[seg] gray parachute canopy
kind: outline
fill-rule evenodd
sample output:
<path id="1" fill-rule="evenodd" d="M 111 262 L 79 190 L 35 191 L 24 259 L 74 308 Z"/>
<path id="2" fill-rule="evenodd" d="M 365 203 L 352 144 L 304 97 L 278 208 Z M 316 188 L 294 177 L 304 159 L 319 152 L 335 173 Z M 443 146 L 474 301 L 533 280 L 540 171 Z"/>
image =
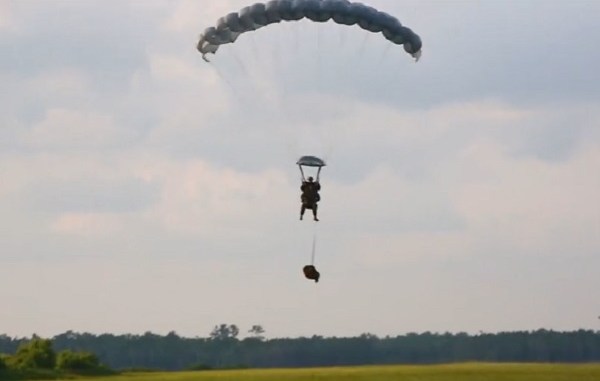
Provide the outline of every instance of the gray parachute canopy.
<path id="1" fill-rule="evenodd" d="M 302 156 L 297 162 L 296 164 L 301 166 L 316 167 L 321 167 L 326 166 L 326 163 L 321 159 L 315 156 Z"/>
<path id="2" fill-rule="evenodd" d="M 339 24 L 348 25 L 358 24 L 361 28 L 374 33 L 382 33 L 386 39 L 396 44 L 404 46 L 404 50 L 418 60 L 421 54 L 422 43 L 420 37 L 410 29 L 402 25 L 395 17 L 358 2 L 351 2 L 347 0 L 273 0 L 266 3 L 258 3 L 244 8 L 238 12 L 231 13 L 219 19 L 216 26 L 207 28 L 200 37 L 197 48 L 205 60 L 208 53 L 216 53 L 220 45 L 235 42 L 240 34 L 258 29 L 271 24 L 283 21 L 295 21 L 307 18 L 316 22 L 325 22 L 331 20 Z"/>

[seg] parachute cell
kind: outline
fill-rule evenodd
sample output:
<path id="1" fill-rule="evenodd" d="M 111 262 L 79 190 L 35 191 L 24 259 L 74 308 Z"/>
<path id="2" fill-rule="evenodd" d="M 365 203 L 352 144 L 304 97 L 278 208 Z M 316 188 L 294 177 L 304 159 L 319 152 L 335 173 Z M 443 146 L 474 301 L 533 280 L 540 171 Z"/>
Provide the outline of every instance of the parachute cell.
<path id="1" fill-rule="evenodd" d="M 237 13 L 231 13 L 224 17 L 220 18 L 214 27 L 206 28 L 200 37 L 197 48 L 205 60 L 208 53 L 215 53 L 221 45 L 235 42 L 240 34 L 258 29 L 274 23 L 278 23 L 282 21 L 294 21 L 306 18 L 315 22 L 326 22 L 330 20 L 343 25 L 357 25 L 363 29 L 375 33 L 380 33 L 388 40 L 397 45 L 403 45 L 405 51 L 418 60 L 421 54 L 422 43 L 420 37 L 410 29 L 404 26 L 393 16 L 361 3 L 344 0 L 272 0 L 267 3 L 258 3 L 244 8 Z"/>

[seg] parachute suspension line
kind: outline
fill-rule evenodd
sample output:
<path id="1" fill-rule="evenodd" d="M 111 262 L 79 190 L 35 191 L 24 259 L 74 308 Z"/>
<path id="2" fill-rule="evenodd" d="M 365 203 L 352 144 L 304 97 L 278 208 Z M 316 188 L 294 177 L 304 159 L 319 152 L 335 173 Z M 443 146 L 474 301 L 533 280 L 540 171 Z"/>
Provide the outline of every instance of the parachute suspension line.
<path id="1" fill-rule="evenodd" d="M 306 181 L 305 175 L 303 170 L 302 165 L 298 164 L 300 165 L 298 165 L 300 170 L 301 176 L 301 178 L 302 182 Z"/>
<path id="2" fill-rule="evenodd" d="M 258 51 L 259 51 L 256 43 L 253 34 L 249 34 L 250 48 L 252 52 L 252 54 L 257 65 L 258 66 L 262 66 L 261 63 L 262 63 L 259 57 Z"/>
<path id="3" fill-rule="evenodd" d="M 330 36 L 325 23 L 317 23 L 317 39 L 319 50 L 317 75 L 318 81 L 319 93 L 329 93 L 323 90 L 328 88 L 332 82 L 336 84 L 342 84 L 351 83 L 348 76 L 343 74 L 348 72 L 349 64 L 337 65 L 333 64 L 325 58 L 328 49 L 337 45 L 336 49 L 339 49 L 341 54 L 336 55 L 343 58 L 343 43 L 347 34 L 345 28 L 338 28 L 341 34 L 339 43 L 336 43 L 335 36 Z M 338 127 L 336 123 L 332 123 L 326 128 L 319 129 L 319 133 L 321 154 L 325 160 L 327 162 L 332 155 L 338 133 L 335 131 Z M 345 92 L 342 90 L 340 96 Z"/>
<path id="4" fill-rule="evenodd" d="M 272 67 L 275 73 L 273 74 L 278 75 L 281 69 L 282 63 L 281 59 L 282 53 L 280 48 L 281 44 L 281 33 L 277 33 L 269 38 L 274 39 L 271 41 L 270 50 L 271 57 L 270 59 Z"/>
<path id="5" fill-rule="evenodd" d="M 241 95 L 238 90 L 232 83 L 221 71 L 212 61 L 207 61 L 209 64 L 215 71 L 218 77 L 229 87 L 232 92 L 233 96 L 239 101 L 244 102 L 244 101 Z"/>
<path id="6" fill-rule="evenodd" d="M 282 23 L 281 26 L 285 32 L 279 34 L 278 39 L 281 50 L 279 57 L 274 56 L 273 62 L 279 62 L 275 67 L 275 74 L 281 79 L 276 82 L 276 87 L 279 96 L 277 100 L 279 107 L 275 107 L 281 119 L 280 126 L 277 130 L 283 140 L 285 148 L 287 160 L 291 161 L 298 157 L 300 151 L 296 134 L 293 113 L 294 112 L 291 86 L 288 78 L 290 78 L 290 67 L 289 60 L 295 58 L 291 53 L 298 51 L 298 47 L 299 41 L 297 28 L 289 23 Z"/>
<path id="7" fill-rule="evenodd" d="M 344 47 L 346 40 L 346 34 L 344 28 L 338 28 L 339 32 L 339 48 L 344 48 Z"/>
<path id="8" fill-rule="evenodd" d="M 358 58 L 360 58 L 364 55 L 370 35 L 368 32 L 367 34 L 365 34 L 358 51 Z"/>
<path id="9" fill-rule="evenodd" d="M 329 162 L 331 157 L 333 156 L 334 150 L 334 140 L 333 133 L 329 131 L 326 141 L 327 145 L 326 146 L 325 152 L 323 156 L 323 158 L 325 162 Z"/>
<path id="10" fill-rule="evenodd" d="M 365 76 L 370 74 L 374 71 L 368 65 L 369 60 L 372 60 L 372 57 L 367 57 L 367 53 L 370 53 L 370 37 L 371 33 L 366 33 L 362 38 L 362 40 L 356 51 L 354 60 L 353 61 L 356 66 L 355 70 L 365 73 Z M 361 77 L 362 80 L 366 79 L 365 77 Z"/>
<path id="11" fill-rule="evenodd" d="M 233 49 L 230 49 L 231 54 L 234 60 L 239 67 L 243 74 L 248 78 L 250 77 L 250 74 L 245 65 L 238 55 L 237 54 L 234 47 L 231 48 Z"/>
<path id="12" fill-rule="evenodd" d="M 380 65 L 384 63 L 384 61 L 388 54 L 392 45 L 390 44 L 386 44 L 385 48 L 382 51 L 381 58 L 380 56 L 379 63 Z"/>
<path id="13" fill-rule="evenodd" d="M 317 80 L 317 84 L 319 92 L 320 93 L 322 89 L 322 60 L 321 55 L 322 57 L 321 50 L 321 25 L 322 24 L 319 23 L 315 24 L 316 32 L 316 45 L 317 53 L 316 58 Z"/>
<path id="14" fill-rule="evenodd" d="M 310 264 L 314 266 L 316 253 L 316 249 L 317 233 L 317 225 L 315 222 L 314 227 L 313 234 L 312 249 L 311 256 L 311 260 Z"/>
<path id="15" fill-rule="evenodd" d="M 299 28 L 293 28 L 293 36 L 294 44 L 293 44 L 295 52 L 296 51 L 298 51 L 300 39 L 299 37 L 299 33 L 298 29 L 304 28 L 303 27 L 303 23 L 300 23 Z"/>
<path id="16" fill-rule="evenodd" d="M 350 77 L 350 66 L 352 65 L 344 63 L 345 64 L 338 64 L 333 71 L 335 76 L 335 83 L 342 84 L 342 94 L 346 94 L 346 87 L 353 82 Z M 340 35 L 339 42 L 337 48 L 339 52 L 338 56 L 344 59 L 349 55 L 350 50 L 349 48 L 350 44 L 347 43 L 348 39 L 348 29 L 340 27 L 338 28 Z"/>

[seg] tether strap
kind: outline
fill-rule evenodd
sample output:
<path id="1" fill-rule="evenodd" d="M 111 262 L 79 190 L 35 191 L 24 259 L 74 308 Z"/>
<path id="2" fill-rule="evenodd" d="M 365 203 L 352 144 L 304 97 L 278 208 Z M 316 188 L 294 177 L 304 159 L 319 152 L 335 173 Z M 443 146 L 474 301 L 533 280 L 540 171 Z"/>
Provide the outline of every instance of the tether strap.
<path id="1" fill-rule="evenodd" d="M 316 229 L 316 223 L 315 226 L 313 236 L 312 248 L 311 261 L 311 265 L 315 266 L 314 265 L 316 250 L 316 238 L 317 234 Z"/>

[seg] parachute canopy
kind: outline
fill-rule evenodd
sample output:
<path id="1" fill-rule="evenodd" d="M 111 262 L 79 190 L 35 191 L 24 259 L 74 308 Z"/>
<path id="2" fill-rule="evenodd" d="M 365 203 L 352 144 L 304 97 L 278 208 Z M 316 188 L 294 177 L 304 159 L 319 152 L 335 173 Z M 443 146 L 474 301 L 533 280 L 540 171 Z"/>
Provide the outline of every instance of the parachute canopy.
<path id="1" fill-rule="evenodd" d="M 197 48 L 205 60 L 208 53 L 216 53 L 220 45 L 234 42 L 243 33 L 255 30 L 271 24 L 283 21 L 295 21 L 307 18 L 316 22 L 325 22 L 330 20 L 343 25 L 353 25 L 358 24 L 362 29 L 375 33 L 382 33 L 385 38 L 395 44 L 404 45 L 404 50 L 418 60 L 421 54 L 422 43 L 420 37 L 410 29 L 404 26 L 393 16 L 361 3 L 344 0 L 272 0 L 266 3 L 258 3 L 222 17 L 217 22 L 216 26 L 207 28 L 200 37 Z"/>
<path id="2" fill-rule="evenodd" d="M 326 166 L 326 163 L 321 159 L 315 156 L 302 156 L 297 162 L 296 164 L 300 166 L 315 167 L 321 167 Z"/>

